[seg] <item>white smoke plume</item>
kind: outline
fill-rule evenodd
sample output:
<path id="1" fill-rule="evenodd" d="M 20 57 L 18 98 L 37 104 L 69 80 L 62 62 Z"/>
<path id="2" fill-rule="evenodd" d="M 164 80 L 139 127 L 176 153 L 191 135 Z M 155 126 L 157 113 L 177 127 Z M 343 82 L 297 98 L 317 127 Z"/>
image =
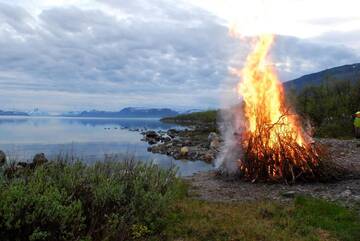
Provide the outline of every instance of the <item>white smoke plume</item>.
<path id="1" fill-rule="evenodd" d="M 221 148 L 220 153 L 215 161 L 215 167 L 221 172 L 229 174 L 236 174 L 239 170 L 239 166 L 243 153 L 240 143 L 241 143 L 241 136 L 244 125 L 244 121 L 242 107 L 241 105 L 242 101 L 239 97 L 235 87 L 237 86 L 239 80 L 238 76 L 233 71 L 237 69 L 242 69 L 248 53 L 251 49 L 252 38 L 243 38 L 235 37 L 236 41 L 238 41 L 238 45 L 234 52 L 234 54 L 229 61 L 229 76 L 224 79 L 221 87 L 222 91 L 220 96 L 221 110 L 218 123 L 221 136 L 224 142 Z"/>
<path id="2" fill-rule="evenodd" d="M 241 133 L 243 129 L 243 120 L 241 108 L 242 108 L 239 103 L 237 106 L 230 108 L 222 110 L 219 123 L 219 127 L 224 143 L 222 147 L 219 155 L 215 162 L 215 167 L 222 172 L 229 174 L 234 174 L 239 171 L 239 164 L 242 158 L 242 154 L 243 154 L 240 143 L 241 143 Z"/>

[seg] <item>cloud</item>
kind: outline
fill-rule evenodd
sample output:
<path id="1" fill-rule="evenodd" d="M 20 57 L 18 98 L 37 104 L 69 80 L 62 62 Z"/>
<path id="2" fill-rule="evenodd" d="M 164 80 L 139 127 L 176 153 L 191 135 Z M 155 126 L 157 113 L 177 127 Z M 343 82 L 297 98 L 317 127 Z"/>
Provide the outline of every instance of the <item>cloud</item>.
<path id="1" fill-rule="evenodd" d="M 312 39 L 312 40 L 322 44 L 327 44 L 331 43 L 333 45 L 341 45 L 341 46 L 349 48 L 349 46 L 354 49 L 357 54 L 360 50 L 360 42 L 358 41 L 360 37 L 360 29 L 356 29 L 358 30 L 346 31 L 336 31 L 326 32 Z"/>
<path id="2" fill-rule="evenodd" d="M 332 41 L 320 42 L 310 39 L 300 39 L 295 37 L 283 36 L 278 36 L 271 54 L 274 56 L 274 62 L 278 64 L 278 71 L 283 80 L 290 80 L 301 76 L 307 74 L 342 65 L 354 63 L 359 60 L 359 53 L 350 48 L 343 45 L 329 44 Z"/>
<path id="3" fill-rule="evenodd" d="M 24 34 L 31 33 L 32 29 L 29 24 L 31 23 L 33 19 L 32 18 L 30 14 L 24 9 L 19 7 L 0 3 L 0 21 L 2 22 L 1 27 L 4 28 L 11 28 L 16 32 L 22 33 Z"/>
<path id="4" fill-rule="evenodd" d="M 27 25 L 31 16 L 22 8 L 2 5 L 0 12 L 6 12 L 10 8 L 18 14 L 17 25 L 1 30 L 0 71 L 0 83 L 5 91 L 18 95 L 22 91 L 35 94 L 37 90 L 58 96 L 58 101 L 66 102 L 60 93 L 79 95 L 102 95 L 104 100 L 88 99 L 88 103 L 98 108 L 110 108 L 117 109 L 126 104 L 139 105 L 150 105 L 190 106 L 195 105 L 208 106 L 213 105 L 214 101 L 200 102 L 196 101 L 207 99 L 203 95 L 214 89 L 226 72 L 226 59 L 230 52 L 223 48 L 229 41 L 226 28 L 209 19 L 206 13 L 193 18 L 192 24 L 184 24 L 184 19 L 179 18 L 184 10 L 180 9 L 178 15 L 173 8 L 166 21 L 149 16 L 146 20 L 130 16 L 121 20 L 100 10 L 86 10 L 74 7 L 44 9 L 37 17 L 35 26 L 24 32 L 22 27 Z M 34 106 L 43 105 L 45 109 L 51 107 L 35 101 L 36 96 L 18 96 L 24 100 L 17 107 L 26 108 L 29 103 Z M 77 102 L 69 104 L 68 108 L 78 106 Z M 118 106 L 112 100 L 113 96 L 118 98 Z M 3 98 L 2 102 L 14 103 Z M 177 97 L 181 95 L 181 103 Z M 50 98 L 56 103 L 56 98 Z"/>
<path id="5" fill-rule="evenodd" d="M 86 8 L 75 5 L 63 7 L 51 7 L 44 9 L 37 14 L 31 13 L 26 9 L 15 5 L 0 4 L 0 85 L 3 92 L 0 96 L 1 108 L 30 109 L 36 107 L 50 111 L 78 110 L 94 108 L 116 110 L 126 106 L 156 106 L 190 108 L 198 107 L 203 108 L 217 106 L 224 81 L 228 78 L 228 66 L 240 66 L 249 50 L 249 44 L 229 37 L 222 20 L 201 9 L 179 1 L 154 0 L 150 2 L 143 0 L 123 1 L 105 0 L 97 2 L 102 8 Z M 349 47 L 325 45 L 312 40 L 305 40 L 293 37 L 279 36 L 272 52 L 273 57 L 282 78 L 287 79 L 321 69 L 355 61 L 358 57 Z M 234 84 L 236 80 L 230 78 L 229 85 Z"/>

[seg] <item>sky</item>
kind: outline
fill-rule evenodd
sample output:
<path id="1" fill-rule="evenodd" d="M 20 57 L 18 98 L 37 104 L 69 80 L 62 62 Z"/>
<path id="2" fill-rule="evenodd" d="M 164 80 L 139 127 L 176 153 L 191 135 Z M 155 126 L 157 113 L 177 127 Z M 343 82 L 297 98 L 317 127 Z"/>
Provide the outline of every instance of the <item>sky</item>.
<path id="1" fill-rule="evenodd" d="M 228 95 L 238 80 L 229 74 L 231 68 L 241 68 L 247 55 L 251 49 L 252 38 L 262 33 L 272 33 L 277 36 L 271 52 L 271 58 L 281 81 L 286 81 L 331 67 L 360 62 L 360 16 L 358 12 L 360 1 L 356 0 L 236 0 L 65 0 L 0 0 L 0 109 L 13 110 L 31 110 L 35 108 L 53 113 L 94 109 L 117 110 L 127 106 L 156 107 L 167 107 L 181 110 L 197 108 L 215 108 L 219 106 L 222 95 Z M 234 38 L 229 35 L 229 27 L 236 28 L 239 38 Z"/>

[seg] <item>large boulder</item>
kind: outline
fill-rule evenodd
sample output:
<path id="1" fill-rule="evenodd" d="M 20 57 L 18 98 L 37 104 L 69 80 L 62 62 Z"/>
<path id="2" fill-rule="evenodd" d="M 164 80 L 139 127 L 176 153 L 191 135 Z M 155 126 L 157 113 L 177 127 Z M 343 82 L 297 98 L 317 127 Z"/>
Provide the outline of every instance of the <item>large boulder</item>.
<path id="1" fill-rule="evenodd" d="M 0 149 L 0 166 L 4 165 L 6 162 L 6 154 L 2 151 Z"/>

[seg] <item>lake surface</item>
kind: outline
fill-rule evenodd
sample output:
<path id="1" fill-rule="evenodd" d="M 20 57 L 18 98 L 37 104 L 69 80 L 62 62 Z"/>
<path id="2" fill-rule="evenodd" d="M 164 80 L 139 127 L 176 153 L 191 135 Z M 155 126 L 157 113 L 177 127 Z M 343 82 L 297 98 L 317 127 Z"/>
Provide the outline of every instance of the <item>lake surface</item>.
<path id="1" fill-rule="evenodd" d="M 0 150 L 3 150 L 11 159 L 22 160 L 31 160 L 35 153 L 44 152 L 48 158 L 53 158 L 61 154 L 71 156 L 75 156 L 89 163 L 105 159 L 105 157 L 116 156 L 120 159 L 126 157 L 132 156 L 141 161 L 151 161 L 165 168 L 175 165 L 179 168 L 180 175 L 186 176 L 191 175 L 199 171 L 211 170 L 213 166 L 201 161 L 175 160 L 171 157 L 164 155 L 154 154 L 147 151 L 148 143 L 141 141 L 142 136 L 139 131 L 133 131 L 137 129 L 166 130 L 172 128 L 182 128 L 176 125 L 159 122 L 159 119 L 145 118 L 78 118 L 56 117 L 12 117 L 0 116 Z"/>

